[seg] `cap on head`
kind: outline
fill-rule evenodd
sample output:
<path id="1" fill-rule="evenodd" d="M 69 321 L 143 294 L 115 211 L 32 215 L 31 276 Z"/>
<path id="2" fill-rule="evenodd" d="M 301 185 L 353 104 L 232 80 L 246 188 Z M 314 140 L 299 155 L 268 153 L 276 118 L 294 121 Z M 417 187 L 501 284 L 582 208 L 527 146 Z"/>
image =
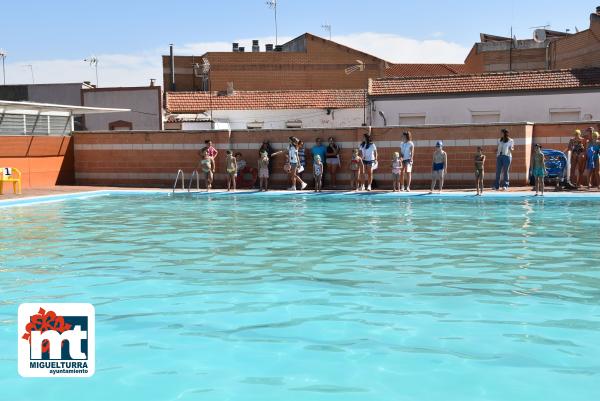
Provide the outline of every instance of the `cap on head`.
<path id="1" fill-rule="evenodd" d="M 439 148 L 443 147 L 443 143 L 442 141 L 438 141 L 437 140 L 436 147 L 441 147 Z"/>
<path id="2" fill-rule="evenodd" d="M 320 155 L 315 155 L 315 161 L 321 161 L 321 159 Z"/>

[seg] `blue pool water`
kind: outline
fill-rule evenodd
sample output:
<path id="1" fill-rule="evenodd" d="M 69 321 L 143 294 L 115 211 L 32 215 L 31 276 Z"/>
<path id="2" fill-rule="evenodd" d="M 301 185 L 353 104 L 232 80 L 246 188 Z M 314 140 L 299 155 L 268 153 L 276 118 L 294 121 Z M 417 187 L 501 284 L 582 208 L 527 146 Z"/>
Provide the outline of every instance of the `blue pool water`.
<path id="1" fill-rule="evenodd" d="M 358 196 L 170 196 L 162 195 L 116 195 L 5 209 L 0 214 L 0 400 L 289 400 L 600 400 L 600 248 L 600 203 L 586 200 L 399 199 Z M 17 307 L 22 302 L 91 302 L 96 308 L 96 373 L 91 379 L 24 379 L 17 375 Z"/>

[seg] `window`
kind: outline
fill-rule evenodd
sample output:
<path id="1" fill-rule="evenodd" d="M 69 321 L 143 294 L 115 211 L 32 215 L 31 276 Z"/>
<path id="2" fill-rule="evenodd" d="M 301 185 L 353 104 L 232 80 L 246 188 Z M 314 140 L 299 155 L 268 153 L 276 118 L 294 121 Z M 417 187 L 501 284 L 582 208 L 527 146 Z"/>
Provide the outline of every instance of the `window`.
<path id="1" fill-rule="evenodd" d="M 581 113 L 580 109 L 549 109 L 550 117 L 550 122 L 569 121 L 580 121 L 580 117 Z"/>
<path id="2" fill-rule="evenodd" d="M 420 125 L 424 125 L 426 122 L 426 114 L 422 113 L 400 113 L 399 116 L 399 125 L 411 126 Z"/>
<path id="3" fill-rule="evenodd" d="M 247 129 L 262 129 L 264 125 L 264 122 L 262 121 L 255 121 L 257 120 L 250 122 L 247 123 Z"/>
<path id="4" fill-rule="evenodd" d="M 128 130 L 132 130 L 133 126 L 131 122 L 122 120 L 118 120 L 109 123 L 109 130 L 122 131 Z"/>
<path id="5" fill-rule="evenodd" d="M 500 121 L 500 111 L 471 111 L 471 122 L 474 123 L 486 124 L 487 123 L 495 123 Z"/>

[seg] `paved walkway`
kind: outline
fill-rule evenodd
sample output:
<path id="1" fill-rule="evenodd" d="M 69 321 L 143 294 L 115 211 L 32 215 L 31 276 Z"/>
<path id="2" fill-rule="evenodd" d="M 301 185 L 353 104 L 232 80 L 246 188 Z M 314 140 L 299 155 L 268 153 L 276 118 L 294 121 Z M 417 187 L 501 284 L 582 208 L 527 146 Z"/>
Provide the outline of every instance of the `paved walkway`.
<path id="1" fill-rule="evenodd" d="M 16 195 L 12 193 L 12 188 L 0 196 L 0 201 L 12 199 L 21 199 L 51 195 L 64 195 L 90 191 L 111 190 L 119 191 L 136 190 L 163 191 L 170 192 L 170 189 L 145 188 L 109 187 L 85 186 L 56 186 L 51 188 L 47 188 L 25 189 L 21 195 Z M 587 188 L 575 191 L 556 191 L 552 187 L 546 189 L 546 194 L 560 194 L 562 195 L 575 194 L 579 197 L 586 194 L 591 194 L 600 195 L 600 191 L 595 188 L 588 191 Z M 491 189 L 486 189 L 486 194 L 501 194 L 506 193 L 528 195 L 533 194 L 532 187 L 516 187 L 510 188 L 507 192 L 503 191 L 495 191 Z M 475 189 L 451 189 L 444 189 L 444 194 L 475 194 Z M 409 194 L 421 194 L 429 192 L 424 189 L 417 189 Z M 394 193 L 390 190 L 375 190 L 371 193 Z M 304 191 L 298 191 L 295 193 L 315 193 L 311 189 Z M 329 191 L 325 190 L 324 193 L 341 192 L 348 192 L 347 190 Z M 220 189 L 216 189 L 211 191 L 213 193 L 221 193 L 226 190 Z M 291 191 L 276 190 L 268 191 L 278 193 L 287 192 L 291 193 Z M 238 192 L 250 192 L 247 190 L 242 190 Z M 362 191 L 358 193 L 366 194 L 367 192 Z M 397 195 L 404 194 L 409 195 L 407 193 L 400 193 Z M 252 190 L 251 192 L 256 192 L 256 190 Z"/>

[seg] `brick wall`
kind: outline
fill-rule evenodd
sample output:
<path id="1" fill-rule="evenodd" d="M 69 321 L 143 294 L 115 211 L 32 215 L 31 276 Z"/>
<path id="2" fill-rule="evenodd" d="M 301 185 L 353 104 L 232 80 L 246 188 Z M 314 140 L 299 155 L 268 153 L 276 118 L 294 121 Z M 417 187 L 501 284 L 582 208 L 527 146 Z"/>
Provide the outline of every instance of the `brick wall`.
<path id="1" fill-rule="evenodd" d="M 0 136 L 0 167 L 10 167 L 17 168 L 23 173 L 22 182 L 23 188 L 46 188 L 61 184 L 66 185 L 74 183 L 73 156 L 73 142 L 71 137 L 67 136 Z"/>
<path id="2" fill-rule="evenodd" d="M 307 148 L 312 147 L 316 137 L 327 138 L 332 135 L 342 147 L 341 157 L 343 166 L 339 179 L 343 183 L 349 180 L 348 167 L 352 148 L 359 144 L 367 128 L 346 129 L 319 129 L 244 131 L 228 131 L 180 132 L 134 132 L 128 133 L 98 132 L 92 133 L 80 132 L 74 133 L 76 182 L 81 185 L 108 185 L 168 187 L 172 185 L 177 169 L 183 169 L 188 177 L 198 165 L 199 157 L 198 153 L 207 138 L 212 140 L 221 153 L 217 159 L 217 187 L 224 185 L 225 149 L 242 152 L 244 160 L 251 166 L 256 166 L 259 146 L 263 139 L 269 139 L 275 149 L 284 149 L 291 134 L 305 141 Z M 449 155 L 449 173 L 447 180 L 448 186 L 471 187 L 473 180 L 473 157 L 477 145 L 483 146 L 488 158 L 486 165 L 486 178 L 489 185 L 494 175 L 496 145 L 501 125 L 462 125 L 458 126 L 437 126 L 417 127 L 412 129 L 416 146 L 414 181 L 416 185 L 426 186 L 430 180 L 433 149 L 436 141 L 443 140 Z M 526 123 L 503 125 L 509 129 L 516 142 L 512 171 L 512 185 L 526 185 L 534 126 Z M 379 152 L 380 167 L 376 174 L 376 179 L 381 186 L 388 187 L 391 180 L 391 161 L 393 152 L 398 151 L 404 127 L 373 129 L 372 133 Z M 280 155 L 274 158 L 274 174 L 272 182 L 276 187 L 284 187 L 287 183 L 287 177 L 283 172 L 284 157 Z M 308 177 L 311 170 L 309 157 Z"/>
<path id="3" fill-rule="evenodd" d="M 233 82 L 236 90 L 325 89 L 349 89 L 366 88 L 368 78 L 382 77 L 385 68 L 384 61 L 323 39 L 309 35 L 306 41 L 306 52 L 211 52 L 206 55 L 211 64 L 210 82 L 212 90 L 227 90 L 227 82 Z M 175 56 L 176 87 L 177 91 L 186 91 L 201 90 L 201 78 L 194 77 L 192 65 L 201 62 L 201 56 Z M 170 62 L 168 56 L 163 56 L 163 77 L 166 91 L 170 91 Z M 355 64 L 358 58 L 366 64 L 365 72 L 358 71 L 346 76 L 344 69 Z"/>
<path id="4" fill-rule="evenodd" d="M 589 29 L 561 39 L 552 43 L 549 50 L 550 54 L 551 66 L 556 69 L 571 68 L 600 67 L 600 21 L 596 18 L 592 18 L 591 24 Z"/>

